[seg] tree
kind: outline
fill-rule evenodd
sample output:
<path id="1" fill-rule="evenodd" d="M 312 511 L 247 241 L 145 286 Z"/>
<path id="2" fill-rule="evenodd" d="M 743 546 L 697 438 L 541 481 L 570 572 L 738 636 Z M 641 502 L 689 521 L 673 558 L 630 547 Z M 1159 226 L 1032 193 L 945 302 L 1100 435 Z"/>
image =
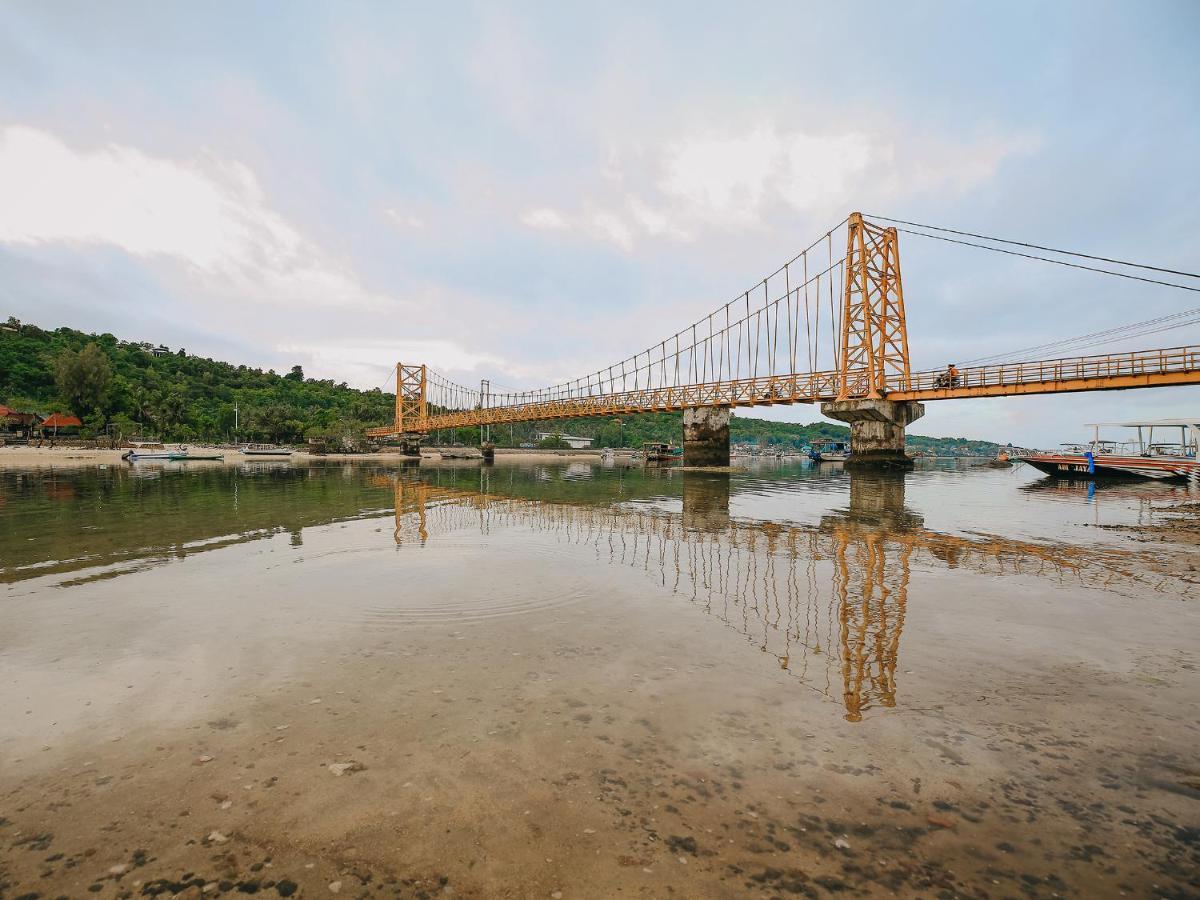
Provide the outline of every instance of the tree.
<path id="1" fill-rule="evenodd" d="M 623 446 L 624 436 L 621 426 L 614 422 L 607 422 L 598 429 L 596 433 L 593 445 L 603 448 L 618 448 Z"/>
<path id="2" fill-rule="evenodd" d="M 155 418 L 165 430 L 173 429 L 184 421 L 184 417 L 187 406 L 186 401 L 178 388 L 174 388 L 163 392 L 158 401 Z"/>
<path id="3" fill-rule="evenodd" d="M 84 415 L 93 411 L 103 411 L 112 377 L 112 370 L 108 358 L 96 343 L 90 343 L 78 352 L 65 349 L 57 357 L 55 363 L 55 382 L 60 395 L 77 415 Z"/>
<path id="4" fill-rule="evenodd" d="M 538 445 L 538 449 L 551 449 L 555 450 L 564 449 L 570 449 L 570 444 L 559 434 L 552 434 L 541 440 Z"/>
<path id="5" fill-rule="evenodd" d="M 303 382 L 304 380 L 304 375 L 302 366 L 296 365 L 291 368 L 288 374 L 282 377 L 289 380 Z"/>

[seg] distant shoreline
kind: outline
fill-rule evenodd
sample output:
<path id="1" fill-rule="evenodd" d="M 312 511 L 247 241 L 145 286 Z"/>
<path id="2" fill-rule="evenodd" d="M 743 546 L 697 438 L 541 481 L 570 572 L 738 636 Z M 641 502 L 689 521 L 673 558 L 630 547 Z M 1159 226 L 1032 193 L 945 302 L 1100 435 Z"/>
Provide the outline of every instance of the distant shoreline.
<path id="1" fill-rule="evenodd" d="M 53 447 L 32 447 L 23 446 L 0 446 L 0 467 L 10 466 L 39 465 L 59 466 L 101 464 L 127 464 L 121 457 L 128 449 L 100 449 L 63 446 Z M 400 462 L 403 458 L 395 448 L 367 453 L 343 453 L 313 454 L 299 449 L 288 456 L 247 455 L 239 450 L 205 445 L 190 445 L 197 452 L 218 452 L 223 454 L 224 460 L 195 460 L 194 464 L 207 463 L 213 465 L 232 462 L 333 461 L 387 461 Z M 497 461 L 518 462 L 556 462 L 570 460 L 600 460 L 600 450 L 553 450 L 498 448 L 496 452 Z M 422 452 L 422 460 L 440 461 L 441 457 L 435 448 Z M 477 460 L 466 459 L 459 462 L 473 462 Z"/>
<path id="2" fill-rule="evenodd" d="M 0 467 L 48 466 L 53 467 L 127 464 L 121 457 L 128 450 L 63 447 L 0 446 Z M 191 465 L 216 465 L 247 462 L 287 462 L 352 461 L 400 462 L 404 459 L 395 448 L 366 453 L 343 453 L 313 454 L 300 449 L 285 457 L 248 455 L 238 450 L 209 445 L 191 445 L 198 452 L 221 452 L 224 460 L 194 460 Z M 547 450 L 534 448 L 496 448 L 495 461 L 499 464 L 568 462 L 573 461 L 600 461 L 603 451 L 588 449 Z M 426 448 L 421 455 L 423 461 L 471 464 L 479 462 L 479 458 L 442 458 L 436 448 Z M 956 460 L 974 460 L 991 458 L 983 456 L 946 456 L 942 457 L 921 457 L 917 459 Z M 626 448 L 616 451 L 618 459 L 627 460 L 634 450 Z M 739 456 L 734 459 L 746 462 L 748 458 Z M 778 461 L 770 457 L 764 457 L 763 461 Z M 793 457 L 783 461 L 799 460 Z M 460 451 L 468 448 L 453 448 Z"/>

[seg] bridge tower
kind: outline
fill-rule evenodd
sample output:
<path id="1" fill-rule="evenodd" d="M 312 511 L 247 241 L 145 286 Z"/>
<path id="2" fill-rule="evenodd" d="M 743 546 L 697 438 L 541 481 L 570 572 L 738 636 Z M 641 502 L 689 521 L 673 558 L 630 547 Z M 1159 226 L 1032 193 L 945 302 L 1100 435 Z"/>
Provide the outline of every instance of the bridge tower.
<path id="1" fill-rule="evenodd" d="M 894 227 L 884 228 L 865 221 L 857 211 L 848 218 L 837 400 L 822 403 L 822 414 L 850 424 L 852 453 L 848 467 L 908 468 L 913 464 L 904 451 L 905 427 L 923 415 L 924 405 L 913 401 L 899 402 L 886 400 L 889 390 L 907 390 L 911 377 L 897 232 Z"/>
<path id="2" fill-rule="evenodd" d="M 426 366 L 397 363 L 396 371 L 395 432 L 399 436 L 402 455 L 419 458 L 420 454 L 420 442 L 423 435 L 416 430 L 415 426 L 427 418 L 428 412 L 426 397 Z"/>

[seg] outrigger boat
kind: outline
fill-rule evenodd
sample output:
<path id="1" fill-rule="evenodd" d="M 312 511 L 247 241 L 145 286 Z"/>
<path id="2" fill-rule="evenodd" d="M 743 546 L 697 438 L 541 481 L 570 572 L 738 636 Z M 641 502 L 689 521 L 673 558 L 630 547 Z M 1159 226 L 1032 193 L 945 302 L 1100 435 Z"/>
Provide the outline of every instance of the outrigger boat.
<path id="1" fill-rule="evenodd" d="M 850 446 L 848 442 L 832 440 L 818 440 L 812 442 L 808 455 L 814 462 L 843 462 L 850 457 Z"/>
<path id="2" fill-rule="evenodd" d="M 241 448 L 241 452 L 245 455 L 252 456 L 291 456 L 294 452 L 291 448 L 282 448 L 271 445 L 259 444 L 247 444 Z"/>
<path id="3" fill-rule="evenodd" d="M 131 449 L 122 455 L 122 459 L 131 462 L 157 460 L 162 461 L 180 458 L 183 454 L 178 453 L 177 451 L 159 450 L 143 450 Z"/>
<path id="4" fill-rule="evenodd" d="M 1062 451 L 1056 453 L 1022 452 L 1016 458 L 1054 477 L 1086 480 L 1110 478 L 1147 478 L 1159 480 L 1187 479 L 1200 482 L 1200 416 L 1188 419 L 1174 419 L 1117 423 L 1092 423 L 1093 439 L 1085 444 L 1064 444 Z M 1119 442 L 1100 438 L 1100 429 L 1105 427 L 1136 429 L 1136 439 Z M 1160 440 L 1154 439 L 1157 428 Z M 1167 440 L 1160 439 L 1165 434 L 1170 435 Z M 1179 441 L 1173 441 L 1177 430 Z"/>
<path id="5" fill-rule="evenodd" d="M 132 449 L 123 454 L 121 458 L 129 462 L 154 461 L 186 461 L 209 460 L 223 460 L 223 454 L 190 454 L 186 445 L 180 445 L 177 450 L 158 449 L 148 450 Z"/>

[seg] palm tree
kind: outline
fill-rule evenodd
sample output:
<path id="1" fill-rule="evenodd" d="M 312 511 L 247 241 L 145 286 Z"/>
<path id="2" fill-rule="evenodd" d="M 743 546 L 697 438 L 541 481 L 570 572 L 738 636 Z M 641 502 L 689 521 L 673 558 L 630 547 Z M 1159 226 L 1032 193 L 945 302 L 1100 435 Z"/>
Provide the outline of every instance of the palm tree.
<path id="1" fill-rule="evenodd" d="M 134 411 L 140 429 L 148 418 L 153 425 L 154 411 L 154 396 L 150 390 L 143 385 L 139 385 L 133 389 L 131 396 L 134 404 Z"/>
<path id="2" fill-rule="evenodd" d="M 158 404 L 158 417 L 161 424 L 164 429 L 172 427 L 181 423 L 186 405 L 185 399 L 177 389 L 171 389 L 160 396 Z"/>

